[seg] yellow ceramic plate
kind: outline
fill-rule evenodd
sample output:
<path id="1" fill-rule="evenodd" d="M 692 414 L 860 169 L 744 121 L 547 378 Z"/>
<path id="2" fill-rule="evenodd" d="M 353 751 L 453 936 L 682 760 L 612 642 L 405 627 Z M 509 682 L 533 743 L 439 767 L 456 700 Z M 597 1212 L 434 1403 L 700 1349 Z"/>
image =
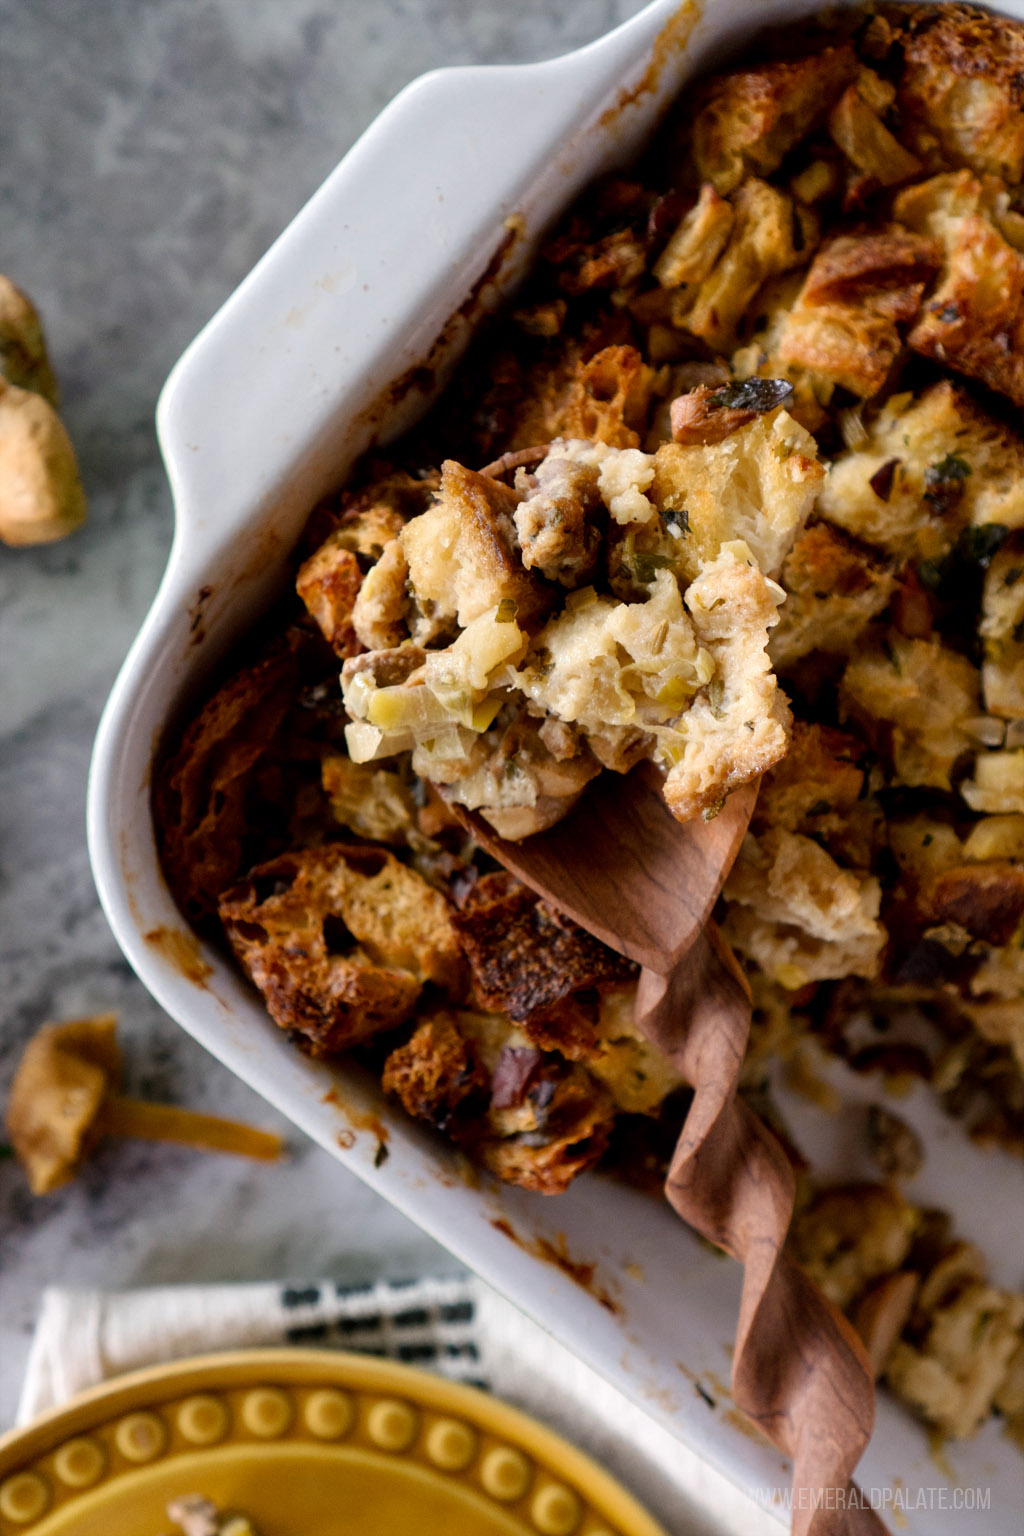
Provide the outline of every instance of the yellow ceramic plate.
<path id="1" fill-rule="evenodd" d="M 202 1493 L 222 1509 L 248 1514 L 261 1536 L 666 1536 L 662 1528 L 599 1466 L 535 1421 L 481 1392 L 385 1361 L 335 1352 L 310 1350 L 251 1350 L 178 1362 L 126 1376 L 80 1396 L 64 1407 L 0 1439 L 0 1536 L 158 1536 L 167 1530 L 166 1503 L 181 1494 Z"/>

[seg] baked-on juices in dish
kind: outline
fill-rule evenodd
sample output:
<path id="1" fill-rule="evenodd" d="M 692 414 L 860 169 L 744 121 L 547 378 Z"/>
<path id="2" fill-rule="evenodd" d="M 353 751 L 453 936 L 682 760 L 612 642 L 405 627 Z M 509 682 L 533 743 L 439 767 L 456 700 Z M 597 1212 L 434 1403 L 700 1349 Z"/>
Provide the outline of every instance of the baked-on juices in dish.
<path id="1" fill-rule="evenodd" d="M 639 165 L 592 188 L 552 233 L 512 308 L 486 329 L 430 416 L 314 513 L 296 557 L 297 600 L 271 618 L 167 754 L 154 794 L 165 872 L 183 912 L 205 933 L 225 936 L 279 1025 L 317 1055 L 358 1049 L 398 1100 L 504 1180 L 553 1194 L 603 1157 L 639 1180 L 659 1181 L 691 1097 L 689 1084 L 633 1026 L 636 969 L 497 866 L 465 833 L 464 809 L 510 840 L 544 834 L 595 778 L 653 762 L 673 815 L 711 816 L 735 787 L 763 775 L 750 830 L 727 881 L 717 917 L 755 992 L 754 1032 L 742 1085 L 757 1096 L 765 1060 L 811 1036 L 859 1069 L 921 1076 L 970 1135 L 1021 1149 L 1024 1090 L 1024 451 L 1017 423 L 1024 398 L 1023 28 L 966 6 L 884 8 L 842 16 L 831 31 L 761 39 L 756 57 L 688 91 Z M 890 1107 L 871 1121 L 881 1178 L 858 1191 L 824 1187 L 802 1166 L 791 1250 L 860 1331 L 875 1369 L 913 1410 L 947 1435 L 968 1435 L 994 1411 L 1019 1424 L 1024 1408 L 1024 1298 L 988 1283 L 984 1256 L 899 1191 L 922 1150 Z"/>

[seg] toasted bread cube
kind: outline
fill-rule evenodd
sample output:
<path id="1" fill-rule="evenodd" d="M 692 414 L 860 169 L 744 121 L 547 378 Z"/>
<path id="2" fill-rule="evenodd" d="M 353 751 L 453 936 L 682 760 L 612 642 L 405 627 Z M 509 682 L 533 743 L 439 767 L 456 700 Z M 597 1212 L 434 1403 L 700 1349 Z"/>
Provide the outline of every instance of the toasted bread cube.
<path id="1" fill-rule="evenodd" d="M 235 953 L 266 1001 L 268 1011 L 280 1027 L 305 1033 L 314 1052 L 331 1054 L 408 1019 L 425 983 L 430 980 L 458 997 L 463 983 L 463 961 L 446 900 L 413 871 L 378 846 L 329 844 L 284 855 L 252 870 L 246 880 L 224 893 L 219 904 L 220 915 Z"/>
<path id="2" fill-rule="evenodd" d="M 654 268 L 654 275 L 663 288 L 672 289 L 687 283 L 700 283 L 708 276 L 726 244 L 734 222 L 734 214 L 731 205 L 717 193 L 711 183 L 704 183 L 695 206 L 687 213 L 671 236 Z"/>
<path id="3" fill-rule="evenodd" d="M 801 929 L 816 938 L 833 940 L 851 936 L 854 929 L 877 934 L 878 884 L 873 878 L 860 879 L 852 871 L 843 871 L 823 848 L 812 838 L 777 828 L 756 837 L 749 833 L 725 885 L 726 898 L 754 909 L 762 918 Z"/>
<path id="4" fill-rule="evenodd" d="M 665 800 L 679 820 L 717 811 L 728 791 L 755 778 L 779 761 L 786 751 L 791 716 L 767 655 L 768 632 L 776 620 L 780 590 L 754 566 L 726 551 L 707 566 L 687 590 L 686 599 L 698 635 L 715 660 L 715 676 L 677 723 L 678 742 L 671 743 L 670 767 L 664 786 Z"/>
<path id="5" fill-rule="evenodd" d="M 880 751 L 888 751 L 896 778 L 905 785 L 951 789 L 950 773 L 959 758 L 974 744 L 962 723 L 978 713 L 979 680 L 977 671 L 966 658 L 936 642 L 909 639 L 891 630 L 884 642 L 862 650 L 847 666 L 840 685 L 840 710 L 844 717 L 859 720 Z"/>
<path id="6" fill-rule="evenodd" d="M 1024 445 L 1017 436 L 975 404 L 964 392 L 945 380 L 930 387 L 917 399 L 894 395 L 869 428 L 865 445 L 841 455 L 832 464 L 816 506 L 820 516 L 900 558 L 940 559 L 951 547 L 961 526 L 997 524 L 1012 528 L 1024 526 Z M 944 466 L 952 473 L 957 498 L 955 507 L 937 484 Z M 893 473 L 880 476 L 888 465 Z"/>
<path id="7" fill-rule="evenodd" d="M 540 582 L 524 570 L 514 554 L 515 534 L 513 516 L 520 497 L 506 485 L 447 460 L 443 466 L 440 492 L 434 506 L 405 526 L 398 537 L 407 563 L 413 602 L 427 620 L 454 620 L 462 627 L 503 601 L 511 600 L 521 621 L 536 617 L 553 600 Z"/>
<path id="8" fill-rule="evenodd" d="M 939 241 L 893 226 L 863 234 L 836 236 L 818 251 L 795 305 L 783 326 L 777 344 L 779 359 L 787 366 L 806 370 L 865 399 L 881 389 L 902 344 L 898 324 L 909 322 L 917 314 L 926 283 L 941 263 Z"/>
<path id="9" fill-rule="evenodd" d="M 746 542 L 765 574 L 776 575 L 808 515 L 826 471 L 816 460 L 813 438 L 783 409 L 754 417 L 749 423 L 720 442 L 707 445 L 663 444 L 654 456 L 654 475 L 650 496 L 665 519 L 684 530 L 678 541 L 680 569 L 689 579 L 695 578 L 705 563 L 716 558 L 725 543 L 736 539 Z M 683 510 L 687 514 L 682 524 L 671 516 Z"/>
<path id="10" fill-rule="evenodd" d="M 488 1079 L 471 1041 L 458 1028 L 457 1015 L 447 1012 L 435 1012 L 423 1018 L 408 1042 L 392 1051 L 385 1062 L 381 1082 L 385 1092 L 396 1096 L 409 1114 L 427 1121 L 443 1130 L 449 1130 L 453 1116 L 464 1102 L 483 1095 L 488 1086 Z"/>
<path id="11" fill-rule="evenodd" d="M 788 596 L 780 612 L 780 623 L 771 638 L 769 651 L 775 665 L 783 670 L 815 650 L 836 654 L 849 654 L 868 624 L 887 606 L 894 587 L 894 575 L 884 563 L 825 522 L 815 524 L 799 537 L 787 557 L 779 579 Z"/>
<path id="12" fill-rule="evenodd" d="M 726 348 L 733 344 L 738 324 L 761 285 L 804 261 L 816 238 L 816 225 L 812 214 L 795 206 L 791 198 L 763 181 L 753 177 L 741 185 L 734 198 L 734 221 L 729 241 L 713 269 L 696 290 L 688 313 L 680 315 L 677 322 L 715 347 Z"/>
<path id="13" fill-rule="evenodd" d="M 979 633 L 984 643 L 984 659 L 982 667 L 982 685 L 987 711 L 1007 719 L 1024 719 L 1024 550 L 1016 540 L 1004 545 L 994 556 L 985 575 Z"/>
<path id="14" fill-rule="evenodd" d="M 898 86 L 901 117 L 925 154 L 937 143 L 940 159 L 1017 183 L 1024 174 L 1024 41 L 1018 24 L 968 5 L 951 4 L 920 12 L 911 23 L 904 47 L 904 69 Z"/>
<path id="15" fill-rule="evenodd" d="M 724 195 L 735 189 L 749 172 L 767 176 L 779 166 L 787 153 L 823 118 L 858 66 L 849 43 L 817 52 L 803 60 L 770 64 L 762 68 L 735 71 L 712 80 L 698 98 L 693 133 L 693 155 L 700 175 Z"/>
<path id="16" fill-rule="evenodd" d="M 888 129 L 866 97 L 865 88 L 859 82 L 848 87 L 829 116 L 828 129 L 833 140 L 856 169 L 884 187 L 896 185 L 911 178 L 921 170 L 921 162 L 903 146 Z"/>
<path id="17" fill-rule="evenodd" d="M 962 220 L 972 214 L 984 217 L 999 226 L 1009 213 L 1010 196 L 1003 182 L 992 176 L 977 176 L 968 170 L 943 172 L 902 189 L 894 199 L 893 210 L 896 221 L 915 233 L 937 239 L 947 252 L 954 247 Z"/>
<path id="18" fill-rule="evenodd" d="M 336 531 L 300 568 L 296 580 L 296 591 L 326 639 L 339 656 L 348 657 L 360 649 L 353 622 L 353 610 L 364 577 L 356 554 L 347 546 L 347 535 Z"/>
<path id="19" fill-rule="evenodd" d="M 992 222 L 974 213 L 962 218 L 941 280 L 908 339 L 911 347 L 926 357 L 933 358 L 1007 396 L 1016 406 L 1024 406 L 1024 257 L 1010 245 Z"/>

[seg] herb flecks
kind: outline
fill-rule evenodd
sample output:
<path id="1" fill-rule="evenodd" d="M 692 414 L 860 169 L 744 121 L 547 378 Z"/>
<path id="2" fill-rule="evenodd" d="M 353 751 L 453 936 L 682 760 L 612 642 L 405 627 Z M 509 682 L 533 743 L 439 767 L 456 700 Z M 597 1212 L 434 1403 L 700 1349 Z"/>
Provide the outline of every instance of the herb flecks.
<path id="1" fill-rule="evenodd" d="M 658 570 L 672 567 L 673 561 L 669 557 L 657 554 L 634 550 L 632 566 L 635 579 L 642 585 L 650 585 L 654 580 Z"/>
<path id="2" fill-rule="evenodd" d="M 962 457 L 950 452 L 941 460 L 927 467 L 924 474 L 924 498 L 936 512 L 943 514 L 952 510 L 957 506 L 963 495 L 965 481 L 972 473 L 970 465 Z"/>

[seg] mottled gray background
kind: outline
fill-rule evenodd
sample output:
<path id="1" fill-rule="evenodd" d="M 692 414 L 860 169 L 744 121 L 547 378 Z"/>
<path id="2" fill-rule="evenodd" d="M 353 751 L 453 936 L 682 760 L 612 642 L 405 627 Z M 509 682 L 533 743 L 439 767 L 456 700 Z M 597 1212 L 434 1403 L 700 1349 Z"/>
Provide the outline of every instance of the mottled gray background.
<path id="1" fill-rule="evenodd" d="M 31 293 L 41 309 L 90 503 L 90 524 L 66 542 L 41 550 L 0 550 L 0 1099 L 24 1041 L 44 1020 L 113 1008 L 121 1014 L 130 1090 L 271 1123 L 274 1115 L 162 1015 L 121 960 L 97 903 L 84 846 L 86 768 L 100 708 L 157 586 L 171 540 L 172 510 L 152 427 L 157 392 L 175 359 L 378 111 L 410 78 L 439 64 L 538 60 L 588 41 L 639 8 L 639 0 L 117 0 L 0 0 L 0 269 Z M 0 1162 L 0 1429 L 11 1420 L 40 1291 L 49 1283 L 90 1286 L 329 1273 L 354 1276 L 451 1268 L 453 1261 L 295 1132 L 291 1160 L 273 1169 L 136 1144 L 108 1145 L 73 1187 L 36 1202 L 12 1162 Z"/>

